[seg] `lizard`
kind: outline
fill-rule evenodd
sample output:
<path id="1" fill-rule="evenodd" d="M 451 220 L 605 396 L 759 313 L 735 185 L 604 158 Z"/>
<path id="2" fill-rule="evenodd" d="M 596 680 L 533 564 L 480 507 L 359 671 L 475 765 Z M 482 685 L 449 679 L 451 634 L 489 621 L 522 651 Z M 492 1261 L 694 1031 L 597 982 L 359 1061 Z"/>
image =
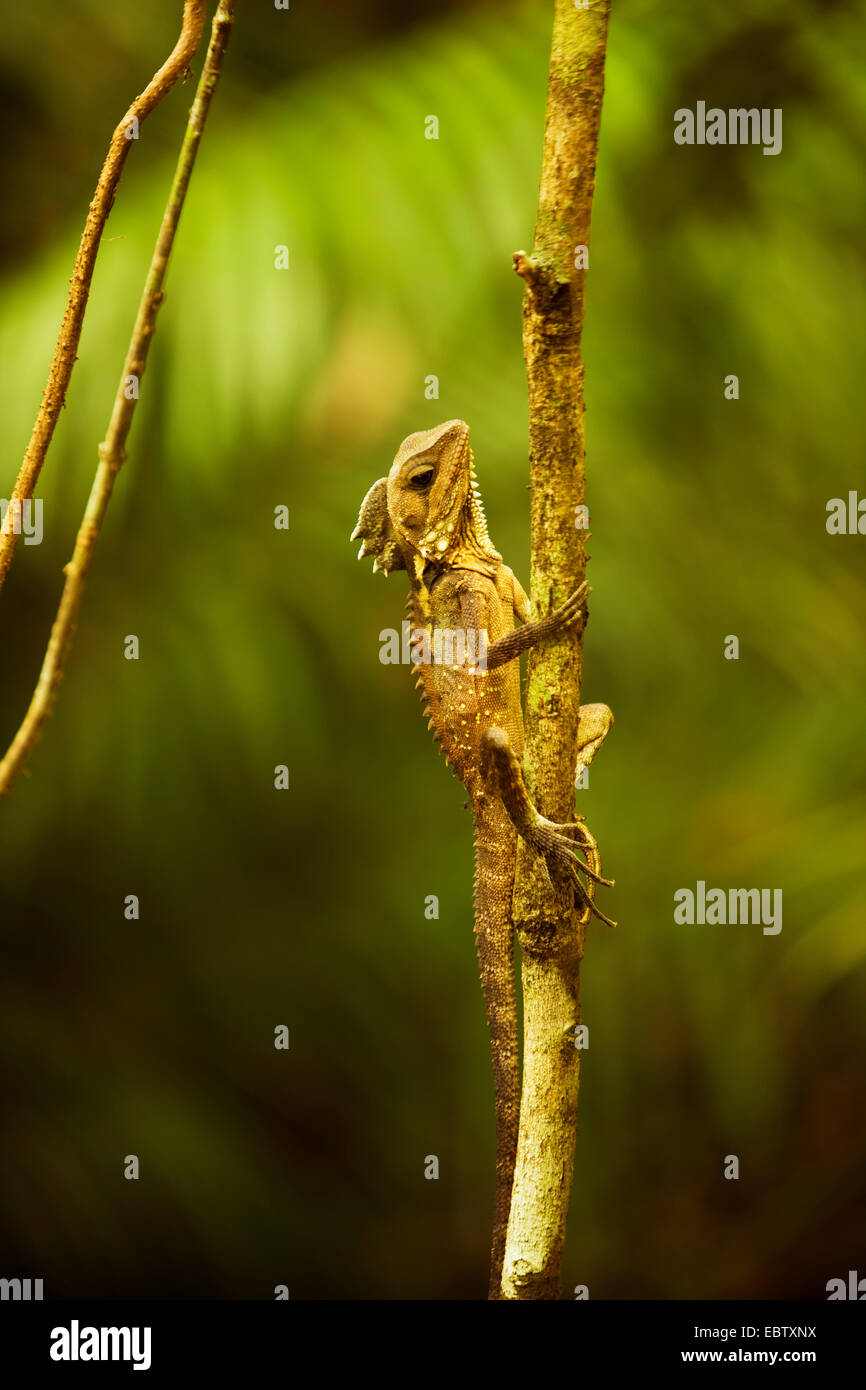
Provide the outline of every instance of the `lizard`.
<path id="1" fill-rule="evenodd" d="M 477 482 L 468 424 L 455 420 L 410 435 L 401 443 L 387 477 L 378 479 L 365 496 L 351 540 L 362 540 L 358 558 L 373 556 L 373 571 L 407 571 L 410 587 L 408 608 L 412 623 L 412 656 L 430 729 L 469 795 L 475 826 L 475 935 L 493 1059 L 496 1124 L 496 1183 L 489 1297 L 499 1298 L 517 1144 L 520 1092 L 512 903 L 518 835 L 523 837 L 550 871 L 569 880 L 583 924 L 593 915 L 614 926 L 594 903 L 595 884 L 614 885 L 602 876 L 597 844 L 580 816 L 575 823 L 558 824 L 545 819 L 534 806 L 523 775 L 523 717 L 518 656 L 536 643 L 553 639 L 586 621 L 587 584 L 583 582 L 558 609 L 537 617 L 517 579 L 490 540 Z M 606 704 L 580 706 L 576 777 L 590 763 L 614 721 Z"/>

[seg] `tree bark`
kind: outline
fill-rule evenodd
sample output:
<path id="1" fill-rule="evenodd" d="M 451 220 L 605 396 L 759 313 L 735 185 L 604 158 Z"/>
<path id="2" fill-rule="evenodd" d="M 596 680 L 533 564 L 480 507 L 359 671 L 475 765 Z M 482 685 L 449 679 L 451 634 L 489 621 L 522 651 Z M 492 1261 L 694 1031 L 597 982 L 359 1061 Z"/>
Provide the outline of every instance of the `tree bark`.
<path id="1" fill-rule="evenodd" d="M 543 163 L 535 238 L 531 256 L 517 252 L 514 267 L 524 280 L 523 337 L 529 394 L 531 489 L 531 599 L 538 615 L 563 601 L 584 577 L 586 533 L 575 510 L 584 504 L 584 412 L 581 346 L 585 280 L 601 108 L 610 0 L 598 0 L 581 9 L 571 0 L 555 0 Z M 536 859 L 521 842 L 515 889 L 515 925 L 521 945 L 524 1006 L 524 1061 L 519 1140 L 502 1287 L 508 1299 L 557 1299 L 576 1138 L 580 1054 L 574 1043 L 579 1020 L 579 974 L 586 914 L 575 913 L 572 892 L 563 885 L 550 885 Z M 530 657 L 526 701 L 527 776 L 537 807 L 554 822 L 572 821 L 583 636 L 583 628 L 534 649 Z"/>

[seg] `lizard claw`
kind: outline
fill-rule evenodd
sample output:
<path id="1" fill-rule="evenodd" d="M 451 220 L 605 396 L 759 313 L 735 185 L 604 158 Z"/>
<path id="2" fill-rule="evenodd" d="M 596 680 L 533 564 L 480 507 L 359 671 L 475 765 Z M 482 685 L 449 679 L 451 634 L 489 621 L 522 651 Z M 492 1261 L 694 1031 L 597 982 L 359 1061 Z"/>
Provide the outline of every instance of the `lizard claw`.
<path id="1" fill-rule="evenodd" d="M 572 627 L 582 619 L 585 613 L 586 600 L 592 590 L 585 579 L 578 587 L 552 615 L 550 620 L 556 630 Z"/>
<path id="2" fill-rule="evenodd" d="M 561 837 L 567 837 L 576 831 L 582 846 L 592 851 L 596 850 L 595 858 L 598 859 L 597 848 L 594 839 L 584 825 L 573 822 L 562 824 L 548 822 L 549 827 Z M 615 887 L 615 881 L 603 877 L 600 872 L 591 867 L 572 849 L 570 857 L 591 880 L 597 884 L 607 887 Z M 586 817 L 580 817 L 581 822 Z"/>
<path id="3" fill-rule="evenodd" d="M 617 922 L 606 915 L 596 906 L 592 895 L 575 876 L 574 883 L 576 897 L 580 900 L 582 907 L 606 925 L 612 928 L 616 928 Z"/>

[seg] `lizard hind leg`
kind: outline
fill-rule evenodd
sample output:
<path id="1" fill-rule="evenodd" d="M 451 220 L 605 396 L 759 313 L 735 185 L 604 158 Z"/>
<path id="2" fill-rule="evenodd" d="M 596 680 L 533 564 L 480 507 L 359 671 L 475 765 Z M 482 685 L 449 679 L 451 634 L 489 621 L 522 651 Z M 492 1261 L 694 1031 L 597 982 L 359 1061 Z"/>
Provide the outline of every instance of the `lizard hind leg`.
<path id="1" fill-rule="evenodd" d="M 583 822 L 560 824 L 550 821 L 539 813 L 530 798 L 521 767 L 507 734 L 504 730 L 494 727 L 484 732 L 481 747 L 482 774 L 488 791 L 501 799 L 516 830 L 543 859 L 548 867 L 555 865 L 570 881 L 585 916 L 593 915 L 610 927 L 617 925 L 594 904 L 594 884 L 613 887 L 613 881 L 602 877 L 600 857 L 596 841 Z M 586 854 L 586 860 L 581 858 L 575 847 L 575 837 Z M 586 886 L 579 878 L 580 872 L 587 878 Z"/>

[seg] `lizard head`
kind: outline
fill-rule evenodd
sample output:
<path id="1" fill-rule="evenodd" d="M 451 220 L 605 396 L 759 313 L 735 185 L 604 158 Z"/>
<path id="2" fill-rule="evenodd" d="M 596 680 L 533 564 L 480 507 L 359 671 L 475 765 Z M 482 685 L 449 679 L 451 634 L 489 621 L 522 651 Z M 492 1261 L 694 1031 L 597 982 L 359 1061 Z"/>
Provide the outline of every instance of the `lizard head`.
<path id="1" fill-rule="evenodd" d="M 406 568 L 408 555 L 417 573 L 427 562 L 445 568 L 466 568 L 493 576 L 502 560 L 489 539 L 483 508 L 477 488 L 468 425 L 457 419 L 431 429 L 410 435 L 401 444 L 387 479 L 380 479 L 365 497 L 353 539 L 363 537 L 360 555 L 374 554 L 374 569 Z"/>

